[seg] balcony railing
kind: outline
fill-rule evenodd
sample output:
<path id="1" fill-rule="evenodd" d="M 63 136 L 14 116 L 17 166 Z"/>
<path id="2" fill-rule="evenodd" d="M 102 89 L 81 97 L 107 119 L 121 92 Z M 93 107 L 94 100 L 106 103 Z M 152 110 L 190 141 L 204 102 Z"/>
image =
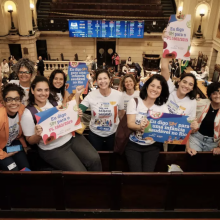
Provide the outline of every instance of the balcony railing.
<path id="1" fill-rule="evenodd" d="M 70 62 L 72 61 L 50 61 L 46 60 L 45 62 L 44 60 L 44 75 L 47 77 L 49 77 L 52 71 L 56 69 L 62 69 L 67 75 L 68 71 L 69 62 Z M 79 61 L 80 62 L 86 62 L 87 64 L 87 65 L 92 63 L 93 62 L 83 61 Z M 73 61 L 73 62 L 77 62 L 77 61 Z"/>

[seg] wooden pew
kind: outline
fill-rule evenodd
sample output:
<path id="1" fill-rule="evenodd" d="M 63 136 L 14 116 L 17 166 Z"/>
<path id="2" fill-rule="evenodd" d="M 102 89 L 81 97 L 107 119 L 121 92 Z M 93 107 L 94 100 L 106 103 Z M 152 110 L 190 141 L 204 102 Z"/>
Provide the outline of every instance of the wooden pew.
<path id="1" fill-rule="evenodd" d="M 220 217 L 220 176 L 219 167 L 220 161 L 218 156 L 213 156 L 211 152 L 198 153 L 194 158 L 183 152 L 161 152 L 156 167 L 157 172 L 145 173 L 141 173 L 123 172 L 128 170 L 125 157 L 109 152 L 99 152 L 103 165 L 103 170 L 112 170 L 113 167 L 120 171 L 104 172 L 70 172 L 54 171 L 32 172 L 12 172 L 0 171 L 0 186 L 1 190 L 0 199 L 0 217 L 27 218 L 36 217 L 65 218 L 76 217 L 81 218 L 86 216 L 102 218 L 103 217 L 140 218 L 161 217 L 173 218 L 180 215 L 184 217 L 209 218 Z M 188 172 L 178 173 L 167 173 L 167 165 L 173 163 L 179 164 L 183 170 Z"/>
<path id="2" fill-rule="evenodd" d="M 215 172 L 193 173 L 139 173 L 105 172 L 58 172 L 0 172 L 0 183 L 3 188 L 1 195 L 0 214 L 5 210 L 12 210 L 28 211 L 35 209 L 54 211 L 59 210 L 67 211 L 68 210 L 106 211 L 115 210 L 128 210 L 133 211 L 135 210 L 152 212 L 162 210 L 172 210 L 176 211 L 181 210 L 187 212 L 188 209 L 196 211 L 205 212 L 209 209 L 217 212 L 220 208 L 220 190 L 219 186 L 220 182 L 220 173 Z"/>
<path id="3" fill-rule="evenodd" d="M 183 171 L 188 172 L 220 172 L 220 157 L 218 156 L 213 156 L 212 152 L 200 152 L 196 155 L 192 157 L 187 153 L 185 152 L 160 152 L 158 160 L 155 168 L 155 172 L 167 172 L 168 170 L 168 165 L 175 164 L 179 165 Z M 99 154 L 102 162 L 103 170 L 104 171 L 120 171 L 127 172 L 129 171 L 127 162 L 125 156 L 123 155 L 116 154 L 111 151 L 110 152 L 106 152 L 100 151 Z"/>

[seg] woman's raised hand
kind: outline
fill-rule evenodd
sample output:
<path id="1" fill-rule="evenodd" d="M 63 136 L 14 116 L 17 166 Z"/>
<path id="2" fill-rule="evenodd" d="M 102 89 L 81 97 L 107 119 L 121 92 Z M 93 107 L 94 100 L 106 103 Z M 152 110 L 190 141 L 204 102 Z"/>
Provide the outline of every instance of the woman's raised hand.
<path id="1" fill-rule="evenodd" d="M 77 86 L 76 89 L 76 93 L 78 94 L 82 94 L 80 93 L 84 92 L 85 89 L 83 85 L 81 86 Z"/>

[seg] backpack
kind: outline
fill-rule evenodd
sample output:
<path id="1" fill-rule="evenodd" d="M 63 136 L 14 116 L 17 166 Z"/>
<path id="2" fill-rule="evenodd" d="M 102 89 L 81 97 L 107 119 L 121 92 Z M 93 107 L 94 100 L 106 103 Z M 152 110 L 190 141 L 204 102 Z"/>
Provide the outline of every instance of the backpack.
<path id="1" fill-rule="evenodd" d="M 128 142 L 129 138 L 130 135 L 133 131 L 127 127 L 127 116 L 125 113 L 124 115 L 118 126 L 115 136 L 114 151 L 115 152 L 120 154 L 124 154 L 123 153 Z M 136 109 L 138 105 L 138 98 L 134 98 L 134 99 L 136 103 Z"/>

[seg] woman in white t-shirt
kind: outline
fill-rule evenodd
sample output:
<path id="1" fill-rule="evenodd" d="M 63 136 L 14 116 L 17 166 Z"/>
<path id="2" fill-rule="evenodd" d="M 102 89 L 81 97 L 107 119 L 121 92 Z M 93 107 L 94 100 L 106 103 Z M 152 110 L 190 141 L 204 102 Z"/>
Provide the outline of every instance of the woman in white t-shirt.
<path id="1" fill-rule="evenodd" d="M 97 84 L 99 88 L 89 93 L 81 103 L 79 106 L 84 113 L 89 106 L 91 110 L 91 119 L 89 127 L 90 127 L 89 138 L 90 142 L 96 150 L 101 151 L 109 151 L 113 150 L 114 144 L 115 134 L 117 127 L 119 123 L 118 110 L 124 110 L 118 107 L 120 102 L 122 93 L 114 89 L 110 88 L 110 77 L 109 73 L 105 70 L 101 70 L 96 72 L 96 78 Z"/>
<path id="2" fill-rule="evenodd" d="M 134 131 L 129 137 L 129 141 L 125 149 L 125 154 L 128 162 L 129 168 L 131 172 L 153 172 L 157 161 L 162 143 L 155 142 L 152 138 L 143 138 L 144 130 L 148 125 L 147 114 L 154 112 L 168 113 L 169 112 L 165 103 L 167 102 L 169 96 L 169 92 L 167 83 L 163 76 L 156 74 L 146 81 L 140 93 L 140 96 L 137 100 L 137 104 L 133 97 L 129 102 L 127 108 L 127 124 L 130 129 Z"/>
<path id="3" fill-rule="evenodd" d="M 13 66 L 13 70 L 18 76 L 19 80 L 11 80 L 10 83 L 14 83 L 18 85 L 25 90 L 25 95 L 22 100 L 22 104 L 27 105 L 29 96 L 29 90 L 31 82 L 31 79 L 34 72 L 34 62 L 31 61 L 31 60 L 24 58 L 20 59 L 19 59 L 17 63 Z"/>
<path id="4" fill-rule="evenodd" d="M 29 95 L 29 103 L 25 110 L 21 121 L 22 129 L 28 143 L 32 145 L 37 144 L 39 153 L 42 158 L 48 163 L 54 167 L 61 170 L 66 171 L 86 171 L 87 169 L 90 171 L 101 171 L 101 164 L 99 156 L 95 149 L 91 145 L 84 136 L 77 134 L 76 133 L 74 138 L 72 133 L 67 134 L 57 139 L 53 140 L 53 136 L 48 138 L 48 142 L 45 146 L 41 136 L 43 129 L 40 125 L 36 125 L 36 118 L 34 121 L 34 112 L 44 111 L 48 109 L 52 108 L 57 105 L 55 97 L 50 93 L 49 85 L 49 81 L 45 77 L 41 76 L 36 76 L 31 85 Z M 79 116 L 82 116 L 82 112 L 79 108 Z"/>
<path id="5" fill-rule="evenodd" d="M 119 116 L 121 120 L 124 115 L 126 111 L 128 102 L 129 102 L 131 98 L 134 98 L 139 97 L 140 92 L 137 90 L 136 89 L 137 83 L 133 75 L 131 74 L 127 74 L 122 78 L 120 86 L 120 90 L 122 91 L 122 97 L 119 104 L 119 109 L 124 109 L 120 112 L 121 114 Z"/>
<path id="6" fill-rule="evenodd" d="M 59 105 L 63 103 L 66 103 L 69 96 L 70 95 L 66 89 L 66 83 L 67 79 L 66 74 L 62 71 L 64 70 L 59 69 L 55 69 L 51 74 L 49 80 L 49 84 L 51 93 L 57 95 L 59 99 L 58 102 Z"/>
<path id="7" fill-rule="evenodd" d="M 161 58 L 161 74 L 167 81 L 169 89 L 170 95 L 168 100 L 167 103 L 166 102 L 169 112 L 169 113 L 173 114 L 189 116 L 191 120 L 195 120 L 196 118 L 196 101 L 197 87 L 197 83 L 196 79 L 194 75 L 190 73 L 185 74 L 181 74 L 180 81 L 175 84 L 171 81 L 169 74 L 169 69 L 168 67 L 169 63 L 169 59 L 165 58 Z M 168 151 L 174 150 L 174 148 L 178 151 L 184 151 L 185 149 L 185 145 L 177 146 L 173 145 L 169 145 L 168 147 Z M 191 129 L 196 129 L 198 125 L 196 121 L 194 121 L 191 125 Z"/>

